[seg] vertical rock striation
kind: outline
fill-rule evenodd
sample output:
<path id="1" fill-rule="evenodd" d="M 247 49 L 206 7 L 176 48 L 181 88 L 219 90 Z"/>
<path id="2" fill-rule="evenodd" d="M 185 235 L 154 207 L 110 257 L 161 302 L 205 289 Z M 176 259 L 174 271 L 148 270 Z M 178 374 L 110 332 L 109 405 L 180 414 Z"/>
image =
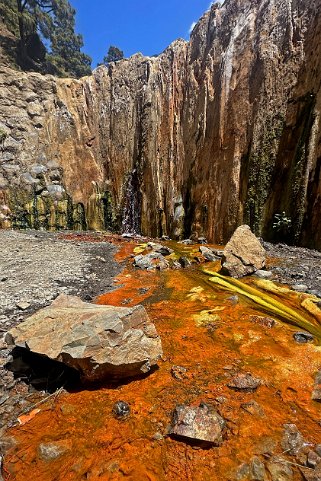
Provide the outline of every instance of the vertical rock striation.
<path id="1" fill-rule="evenodd" d="M 321 214 L 321 129 L 320 120 L 321 98 L 321 6 L 318 0 L 226 0 L 223 5 L 214 4 L 193 29 L 190 41 L 177 40 L 157 57 L 145 57 L 140 54 L 95 70 L 92 76 L 78 80 L 63 80 L 41 75 L 20 73 L 3 66 L 0 72 L 0 130 L 7 134 L 2 144 L 0 182 L 3 226 L 33 226 L 39 228 L 112 229 L 143 233 L 154 237 L 165 234 L 178 238 L 192 234 L 203 235 L 214 242 L 225 242 L 238 225 L 248 222 L 257 234 L 272 238 L 274 214 L 283 211 L 292 221 L 290 240 L 321 249 L 321 228 L 318 220 Z"/>

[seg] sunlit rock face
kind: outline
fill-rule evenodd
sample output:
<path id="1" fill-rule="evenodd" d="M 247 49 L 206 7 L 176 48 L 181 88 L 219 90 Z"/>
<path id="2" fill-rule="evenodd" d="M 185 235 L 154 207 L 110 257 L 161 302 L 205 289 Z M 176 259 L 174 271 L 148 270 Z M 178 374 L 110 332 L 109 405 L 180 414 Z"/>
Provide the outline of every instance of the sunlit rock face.
<path id="1" fill-rule="evenodd" d="M 285 234 L 288 240 L 321 248 L 321 192 L 320 169 L 321 165 L 320 120 L 321 96 L 321 6 L 318 0 L 226 0 L 223 6 L 216 4 L 203 16 L 193 30 L 190 42 L 178 39 L 158 57 L 145 57 L 139 54 L 106 67 L 97 68 L 92 76 L 79 80 L 57 80 L 52 77 L 21 73 L 2 67 L 0 74 L 0 127 L 8 134 L 2 145 L 0 177 L 1 217 L 2 226 L 33 226 L 37 228 L 111 229 L 157 236 L 164 235 L 180 238 L 193 234 L 218 243 L 226 242 L 238 225 L 248 223 L 256 234 L 272 238 L 274 214 L 282 212 L 293 222 Z"/>

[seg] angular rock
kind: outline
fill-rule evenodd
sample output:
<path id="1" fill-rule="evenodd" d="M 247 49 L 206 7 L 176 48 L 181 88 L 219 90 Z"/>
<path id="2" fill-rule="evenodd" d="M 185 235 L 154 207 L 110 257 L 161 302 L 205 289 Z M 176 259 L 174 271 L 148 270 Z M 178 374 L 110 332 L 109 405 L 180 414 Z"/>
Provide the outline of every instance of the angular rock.
<path id="1" fill-rule="evenodd" d="M 86 381 L 99 381 L 109 378 L 127 378 L 148 372 L 156 364 L 162 354 L 161 340 L 154 326 L 149 319 L 145 310 L 141 305 L 130 308 L 89 304 L 74 296 L 61 295 L 49 306 L 39 311 L 6 334 L 6 342 L 10 345 L 18 346 L 60 362 L 79 371 L 82 379 Z"/>
<path id="2" fill-rule="evenodd" d="M 279 456 L 273 456 L 267 464 L 267 468 L 269 472 L 271 477 L 271 481 L 291 481 L 293 478 L 293 471 L 290 464 L 283 458 Z"/>
<path id="3" fill-rule="evenodd" d="M 129 404 L 123 401 L 117 401 L 114 405 L 112 411 L 114 415 L 117 419 L 123 419 L 127 418 L 130 414 L 130 408 Z"/>
<path id="4" fill-rule="evenodd" d="M 270 271 L 264 270 L 258 270 L 255 272 L 255 276 L 259 277 L 261 279 L 270 279 L 273 275 L 274 274 Z"/>
<path id="5" fill-rule="evenodd" d="M 281 444 L 283 450 L 291 455 L 295 455 L 303 448 L 304 444 L 304 439 L 302 435 L 295 424 L 287 424 L 283 426 L 285 428 Z"/>
<path id="6" fill-rule="evenodd" d="M 152 249 L 153 251 L 163 255 L 164 256 L 166 256 L 171 254 L 174 252 L 173 249 L 170 248 L 161 244 L 150 242 L 148 243 L 148 247 Z"/>
<path id="7" fill-rule="evenodd" d="M 139 255 L 135 256 L 134 261 L 134 266 L 139 268 L 141 269 L 152 270 L 156 269 L 163 270 L 167 269 L 169 266 L 168 262 L 166 260 L 162 254 L 154 252 L 152 252 L 152 253 L 144 255 Z"/>
<path id="8" fill-rule="evenodd" d="M 216 256 L 211 249 L 207 247 L 201 246 L 199 249 L 199 250 L 205 259 L 206 260 L 211 262 L 217 260 L 217 258 Z"/>
<path id="9" fill-rule="evenodd" d="M 245 373 L 239 373 L 231 379 L 231 380 L 227 385 L 229 388 L 238 391 L 252 392 L 256 390 L 261 384 L 261 380 L 258 378 L 256 378 L 249 373 L 243 374 Z"/>
<path id="10" fill-rule="evenodd" d="M 209 443 L 217 446 L 221 444 L 223 440 L 223 432 L 225 425 L 225 421 L 216 411 L 206 404 L 200 404 L 200 407 L 193 407 L 182 405 L 178 405 L 173 412 L 172 421 L 169 433 L 170 434 L 180 438 L 192 441 Z"/>
<path id="11" fill-rule="evenodd" d="M 253 273 L 264 268 L 265 264 L 266 254 L 264 249 L 260 242 L 251 231 L 250 227 L 246 225 L 238 227 L 224 249 L 224 255 L 222 259 L 222 268 L 223 272 L 232 277 L 239 278 Z"/>

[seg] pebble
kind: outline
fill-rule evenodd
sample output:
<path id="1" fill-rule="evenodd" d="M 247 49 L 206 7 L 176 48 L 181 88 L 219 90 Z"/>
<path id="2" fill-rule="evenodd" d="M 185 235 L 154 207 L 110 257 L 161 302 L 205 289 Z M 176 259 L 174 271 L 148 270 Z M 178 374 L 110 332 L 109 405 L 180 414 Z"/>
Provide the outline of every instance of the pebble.
<path id="1" fill-rule="evenodd" d="M 19 309 L 24 311 L 25 310 L 26 310 L 32 305 L 28 302 L 21 301 L 22 302 L 18 302 L 16 305 Z"/>
<path id="2" fill-rule="evenodd" d="M 308 290 L 308 286 L 304 284 L 295 284 L 291 286 L 293 290 L 297 291 L 298 292 L 306 292 Z"/>
<path id="3" fill-rule="evenodd" d="M 130 414 L 130 408 L 129 404 L 124 401 L 117 401 L 114 405 L 112 411 L 114 415 L 117 419 L 126 419 Z"/>
<path id="4" fill-rule="evenodd" d="M 232 379 L 227 385 L 229 388 L 238 391 L 252 392 L 256 390 L 261 384 L 262 383 L 260 379 L 253 376 L 249 373 L 243 374 L 245 373 L 240 373 L 235 376 Z"/>
<path id="5" fill-rule="evenodd" d="M 270 279 L 273 275 L 274 274 L 270 271 L 264 270 L 258 270 L 253 274 L 256 276 L 262 279 Z"/>
<path id="6" fill-rule="evenodd" d="M 309 333 L 303 332 L 297 332 L 293 334 L 293 338 L 297 343 L 302 344 L 303 344 L 315 341 L 314 340 L 314 336 Z"/>

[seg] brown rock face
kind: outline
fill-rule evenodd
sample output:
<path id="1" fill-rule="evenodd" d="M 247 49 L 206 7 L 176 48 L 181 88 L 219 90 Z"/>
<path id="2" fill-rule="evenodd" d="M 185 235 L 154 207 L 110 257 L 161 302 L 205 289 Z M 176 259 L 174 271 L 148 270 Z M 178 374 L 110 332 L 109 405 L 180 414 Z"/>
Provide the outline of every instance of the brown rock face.
<path id="1" fill-rule="evenodd" d="M 148 372 L 156 364 L 162 354 L 161 341 L 154 326 L 150 321 L 144 308 L 140 306 L 129 308 L 89 304 L 74 296 L 60 295 L 51 305 L 39 311 L 5 335 L 8 344 L 18 346 L 60 362 L 79 371 L 83 381 L 99 381 L 112 378 L 120 379 L 127 378 Z"/>
<path id="2" fill-rule="evenodd" d="M 167 235 L 178 238 L 195 234 L 216 242 L 225 242 L 239 224 L 246 223 L 258 234 L 272 238 L 274 214 L 282 212 L 293 222 L 287 232 L 282 232 L 283 238 L 321 248 L 321 141 L 320 111 L 321 107 L 321 13 L 319 0 L 226 0 L 223 6 L 216 4 L 203 16 L 192 32 L 190 43 L 179 39 L 157 57 L 144 57 L 140 54 L 94 71 L 92 76 L 81 80 L 58 80 L 48 76 L 19 73 L 2 66 L 0 73 L 0 128 L 7 134 L 2 146 L 0 175 L 1 221 L 3 227 L 69 228 L 111 229 L 139 232 L 153 236 Z"/>
<path id="3" fill-rule="evenodd" d="M 222 262 L 222 266 L 224 273 L 236 278 L 239 278 L 253 273 L 265 267 L 266 253 L 260 242 L 252 232 L 249 226 L 244 225 L 237 228 L 235 232 L 225 247 Z"/>

